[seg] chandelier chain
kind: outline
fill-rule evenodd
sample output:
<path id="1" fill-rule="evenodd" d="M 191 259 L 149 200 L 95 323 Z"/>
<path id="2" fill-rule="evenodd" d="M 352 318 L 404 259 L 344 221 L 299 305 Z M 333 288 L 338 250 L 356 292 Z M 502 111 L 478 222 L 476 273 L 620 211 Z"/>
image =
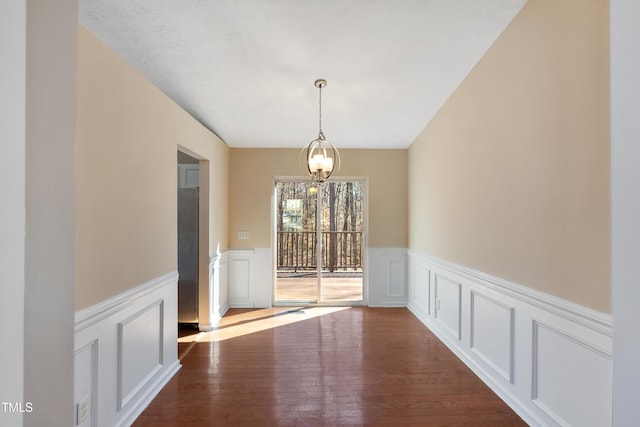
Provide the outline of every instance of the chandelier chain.
<path id="1" fill-rule="evenodd" d="M 324 140 L 324 136 L 322 130 L 322 88 L 323 84 L 319 85 L 319 138 Z"/>

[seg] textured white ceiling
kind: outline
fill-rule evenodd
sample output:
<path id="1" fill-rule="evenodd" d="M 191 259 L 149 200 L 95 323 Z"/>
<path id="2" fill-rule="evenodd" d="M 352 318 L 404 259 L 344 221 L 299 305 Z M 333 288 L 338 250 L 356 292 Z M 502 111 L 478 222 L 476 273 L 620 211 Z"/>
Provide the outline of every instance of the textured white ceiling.
<path id="1" fill-rule="evenodd" d="M 318 77 L 329 81 L 323 92 L 323 130 L 328 140 L 340 148 L 407 148 L 521 8 L 526 0 L 181 0 L 80 0 L 80 22 L 188 112 L 233 147 L 301 147 L 317 137 L 318 129 L 318 90 L 313 84 Z"/>

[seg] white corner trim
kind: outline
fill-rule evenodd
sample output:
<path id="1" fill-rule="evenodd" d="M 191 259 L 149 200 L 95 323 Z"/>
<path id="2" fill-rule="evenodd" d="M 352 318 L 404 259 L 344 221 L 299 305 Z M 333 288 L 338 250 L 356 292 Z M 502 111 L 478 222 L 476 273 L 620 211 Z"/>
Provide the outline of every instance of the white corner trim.
<path id="1" fill-rule="evenodd" d="M 175 271 L 153 279 L 141 285 L 131 289 L 99 303 L 76 312 L 75 315 L 75 334 L 97 323 L 116 312 L 117 312 L 132 304 L 138 299 L 143 297 L 171 283 L 177 282 L 179 272 Z"/>

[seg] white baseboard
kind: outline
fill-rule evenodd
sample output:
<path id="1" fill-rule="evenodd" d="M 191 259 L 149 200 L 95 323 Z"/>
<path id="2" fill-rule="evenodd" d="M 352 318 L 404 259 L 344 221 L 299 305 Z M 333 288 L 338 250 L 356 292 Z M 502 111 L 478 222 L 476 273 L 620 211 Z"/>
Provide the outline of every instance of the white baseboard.
<path id="1" fill-rule="evenodd" d="M 534 426 L 606 426 L 611 424 L 612 320 L 610 316 L 510 282 L 420 253 L 409 251 L 408 308 L 462 360 L 528 423 Z"/>
<path id="2" fill-rule="evenodd" d="M 90 416 L 78 425 L 85 427 L 130 425 L 180 367 L 177 357 L 177 272 L 172 272 L 76 313 L 75 332 L 75 403 L 87 397 L 90 403 Z"/>
<path id="3" fill-rule="evenodd" d="M 122 419 L 117 425 L 118 427 L 123 426 L 130 426 L 146 408 L 160 391 L 178 371 L 181 367 L 180 362 L 176 360 L 166 370 L 147 385 L 147 391 L 142 398 L 138 399 L 132 407 L 127 416 Z"/>

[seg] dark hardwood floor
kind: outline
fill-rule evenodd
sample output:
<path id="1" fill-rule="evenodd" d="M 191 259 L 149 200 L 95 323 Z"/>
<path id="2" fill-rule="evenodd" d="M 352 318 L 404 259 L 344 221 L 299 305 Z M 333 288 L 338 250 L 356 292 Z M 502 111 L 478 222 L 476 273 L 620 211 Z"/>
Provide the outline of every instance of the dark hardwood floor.
<path id="1" fill-rule="evenodd" d="M 526 424 L 458 359 L 421 323 L 406 308 L 359 308 L 314 308 L 288 312 L 284 309 L 249 311 L 229 310 L 217 331 L 181 337 L 182 368 L 139 417 L 133 426 L 359 426 L 518 426 Z"/>

